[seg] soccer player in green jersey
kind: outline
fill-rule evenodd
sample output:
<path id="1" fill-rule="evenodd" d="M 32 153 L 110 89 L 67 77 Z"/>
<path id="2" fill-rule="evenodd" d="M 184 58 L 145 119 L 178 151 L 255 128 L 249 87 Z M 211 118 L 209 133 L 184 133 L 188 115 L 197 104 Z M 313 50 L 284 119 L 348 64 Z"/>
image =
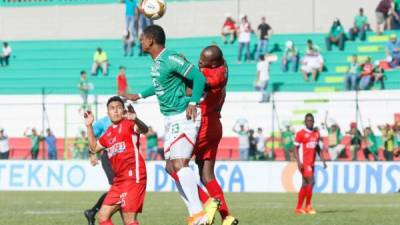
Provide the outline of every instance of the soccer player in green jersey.
<path id="1" fill-rule="evenodd" d="M 140 39 L 143 51 L 149 54 L 152 58 L 154 62 L 150 71 L 153 85 L 138 94 L 124 94 L 122 95 L 133 101 L 151 96 L 156 95 L 160 106 L 160 110 L 164 117 L 166 129 L 164 148 L 165 158 L 171 162 L 173 169 L 179 178 L 179 182 L 176 182 L 178 189 L 188 209 L 190 216 L 188 220 L 188 225 L 206 225 L 208 220 L 206 212 L 203 209 L 198 193 L 196 176 L 194 171 L 189 168 L 189 163 L 197 136 L 201 118 L 200 110 L 198 104 L 205 88 L 205 78 L 199 70 L 193 64 L 189 62 L 180 54 L 165 47 L 166 36 L 163 29 L 157 25 L 152 25 L 145 29 Z M 192 97 L 186 96 L 186 85 L 185 81 L 191 81 L 193 85 Z"/>

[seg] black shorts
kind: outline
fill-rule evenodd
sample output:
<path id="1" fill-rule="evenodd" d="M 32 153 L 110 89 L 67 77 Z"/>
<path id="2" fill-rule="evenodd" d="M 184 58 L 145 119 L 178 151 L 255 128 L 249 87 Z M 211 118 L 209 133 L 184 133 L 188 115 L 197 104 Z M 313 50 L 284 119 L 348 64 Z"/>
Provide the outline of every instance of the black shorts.
<path id="1" fill-rule="evenodd" d="M 101 155 L 101 164 L 104 171 L 107 177 L 109 184 L 111 185 L 114 178 L 114 173 L 111 166 L 106 152 L 103 152 Z"/>

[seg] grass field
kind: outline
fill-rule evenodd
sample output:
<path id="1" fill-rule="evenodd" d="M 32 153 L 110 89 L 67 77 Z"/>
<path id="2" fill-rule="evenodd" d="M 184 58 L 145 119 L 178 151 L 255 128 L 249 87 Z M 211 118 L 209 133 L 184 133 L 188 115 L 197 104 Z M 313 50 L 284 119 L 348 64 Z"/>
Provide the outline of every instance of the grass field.
<path id="1" fill-rule="evenodd" d="M 294 215 L 293 210 L 296 200 L 296 194 L 233 193 L 227 195 L 232 213 L 238 217 L 241 225 L 287 225 L 291 224 L 352 225 L 400 225 L 400 194 L 374 195 L 350 195 L 328 194 L 316 194 L 313 200 L 315 207 L 319 213 L 315 215 Z M 96 201 L 100 193 L 94 192 L 1 192 L 0 193 L 0 225 L 83 225 L 87 224 L 82 212 Z M 140 218 L 141 225 L 185 225 L 186 210 L 177 193 L 147 193 L 144 211 Z M 113 219 L 116 224 L 122 224 L 117 213 Z M 219 215 L 215 224 L 220 224 Z"/>

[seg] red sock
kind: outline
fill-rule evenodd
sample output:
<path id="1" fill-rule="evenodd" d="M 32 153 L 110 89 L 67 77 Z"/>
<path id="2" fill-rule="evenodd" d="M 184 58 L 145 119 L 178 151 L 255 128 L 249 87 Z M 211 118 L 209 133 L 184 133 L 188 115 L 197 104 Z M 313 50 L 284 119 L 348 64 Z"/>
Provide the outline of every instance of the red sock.
<path id="1" fill-rule="evenodd" d="M 170 175 L 176 182 L 179 182 L 179 178 L 176 172 L 172 172 Z"/>
<path id="2" fill-rule="evenodd" d="M 306 207 L 311 205 L 311 201 L 313 192 L 313 186 L 310 184 L 309 183 L 306 187 Z"/>
<path id="3" fill-rule="evenodd" d="M 296 209 L 301 209 L 303 205 L 304 199 L 306 195 L 306 187 L 304 187 L 302 186 L 298 194 L 298 200 Z"/>
<path id="4" fill-rule="evenodd" d="M 203 204 L 207 202 L 210 197 L 209 196 L 204 190 L 203 188 L 198 185 L 197 188 L 198 186 L 198 190 L 199 198 L 200 200 Z"/>
<path id="5" fill-rule="evenodd" d="M 109 220 L 106 220 L 102 222 L 99 221 L 99 225 L 113 225 L 112 221 L 110 220 L 112 219 L 107 219 Z"/>
<path id="6" fill-rule="evenodd" d="M 135 221 L 129 224 L 127 225 L 139 225 L 139 222 L 137 221 Z"/>
<path id="7" fill-rule="evenodd" d="M 207 190 L 211 197 L 220 200 L 221 204 L 219 211 L 222 218 L 223 219 L 229 215 L 229 210 L 226 202 L 224 196 L 223 191 L 216 179 L 213 179 L 205 185 Z"/>
<path id="8" fill-rule="evenodd" d="M 198 185 L 198 189 L 199 197 L 200 200 L 203 204 L 206 203 L 209 198 L 208 194 Z M 174 182 L 179 182 L 179 177 L 178 177 L 176 172 L 173 172 L 171 175 L 171 177 L 176 181 Z"/>

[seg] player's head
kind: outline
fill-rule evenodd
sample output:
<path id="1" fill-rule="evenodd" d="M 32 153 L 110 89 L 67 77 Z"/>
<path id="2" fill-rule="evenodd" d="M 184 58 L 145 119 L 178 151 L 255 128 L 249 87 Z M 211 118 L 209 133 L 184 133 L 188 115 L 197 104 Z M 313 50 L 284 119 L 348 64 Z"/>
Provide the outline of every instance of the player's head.
<path id="1" fill-rule="evenodd" d="M 3 45 L 4 47 L 8 47 L 8 42 L 4 42 Z"/>
<path id="2" fill-rule="evenodd" d="M 107 109 L 108 115 L 111 120 L 113 123 L 117 123 L 121 120 L 122 120 L 124 113 L 124 103 L 122 99 L 118 96 L 112 96 L 107 102 Z"/>
<path id="3" fill-rule="evenodd" d="M 52 133 L 50 129 L 51 128 L 47 128 L 46 131 L 47 135 L 51 135 Z"/>
<path id="4" fill-rule="evenodd" d="M 149 50 L 155 46 L 159 46 L 164 47 L 165 45 L 166 40 L 166 36 L 164 31 L 162 27 L 157 25 L 153 25 L 149 26 L 145 29 L 140 37 L 140 41 L 142 48 L 143 52 L 149 52 Z"/>
<path id="5" fill-rule="evenodd" d="M 86 76 L 86 71 L 82 70 L 80 73 L 81 78 L 84 78 L 85 80 Z"/>
<path id="6" fill-rule="evenodd" d="M 312 130 L 314 129 L 314 118 L 313 114 L 309 113 L 308 112 L 305 116 L 305 125 L 307 129 Z"/>
<path id="7" fill-rule="evenodd" d="M 214 45 L 210 45 L 202 50 L 199 61 L 199 67 L 202 68 L 214 68 L 224 65 L 224 61 L 223 54 L 221 50 L 218 46 Z"/>
<path id="8" fill-rule="evenodd" d="M 359 9 L 359 14 L 362 16 L 364 13 L 364 9 L 362 8 Z"/>
<path id="9" fill-rule="evenodd" d="M 120 66 L 119 68 L 119 72 L 120 74 L 124 74 L 125 75 L 126 68 L 124 66 Z"/>
<path id="10" fill-rule="evenodd" d="M 356 54 L 355 53 L 352 57 L 352 61 L 353 63 L 357 63 L 358 62 L 358 58 Z"/>
<path id="11" fill-rule="evenodd" d="M 308 39 L 307 42 L 308 49 L 309 47 L 311 49 L 313 47 L 313 43 L 311 39 Z"/>
<path id="12" fill-rule="evenodd" d="M 97 49 L 97 52 L 102 53 L 102 50 L 99 46 Z"/>

